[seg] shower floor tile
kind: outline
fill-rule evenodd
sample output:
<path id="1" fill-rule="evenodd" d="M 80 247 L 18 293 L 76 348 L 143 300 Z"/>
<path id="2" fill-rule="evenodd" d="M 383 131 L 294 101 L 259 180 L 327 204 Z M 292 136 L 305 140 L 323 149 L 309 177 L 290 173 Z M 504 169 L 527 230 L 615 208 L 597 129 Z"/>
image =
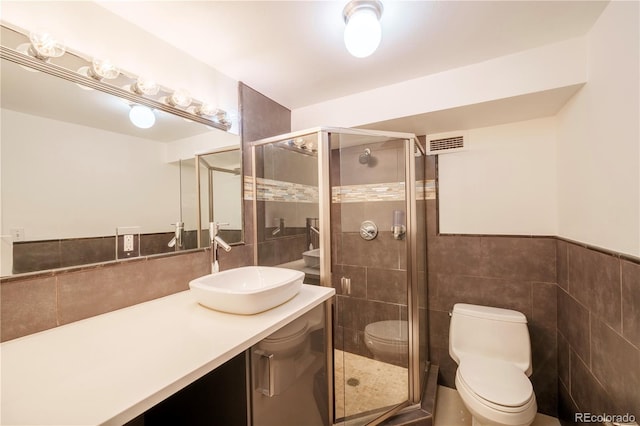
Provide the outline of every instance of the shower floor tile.
<path id="1" fill-rule="evenodd" d="M 408 400 L 408 369 L 347 352 L 335 350 L 335 392 L 336 418 L 348 417 L 385 407 L 395 405 Z"/>

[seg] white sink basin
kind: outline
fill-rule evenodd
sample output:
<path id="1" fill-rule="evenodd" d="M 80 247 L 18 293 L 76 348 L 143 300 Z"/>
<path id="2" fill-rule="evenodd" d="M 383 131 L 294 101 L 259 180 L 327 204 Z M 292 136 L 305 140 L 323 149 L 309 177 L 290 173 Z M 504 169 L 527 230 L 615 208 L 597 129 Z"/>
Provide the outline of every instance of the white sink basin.
<path id="1" fill-rule="evenodd" d="M 300 290 L 305 275 L 303 272 L 290 269 L 260 266 L 247 266 L 207 275 L 195 279 L 190 282 L 189 286 L 197 301 L 202 305 L 212 309 L 229 313 L 251 315 L 271 309 L 293 298 Z"/>

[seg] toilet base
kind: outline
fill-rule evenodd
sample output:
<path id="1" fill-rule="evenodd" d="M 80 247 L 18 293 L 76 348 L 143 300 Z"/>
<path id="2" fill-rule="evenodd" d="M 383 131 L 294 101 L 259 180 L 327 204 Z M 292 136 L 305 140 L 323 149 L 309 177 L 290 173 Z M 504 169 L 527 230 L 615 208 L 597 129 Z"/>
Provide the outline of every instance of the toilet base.
<path id="1" fill-rule="evenodd" d="M 530 426 L 534 419 L 537 411 L 537 407 L 535 395 L 523 406 L 516 410 L 512 410 L 508 412 L 495 410 L 489 407 L 478 399 L 466 386 L 460 379 L 457 371 L 455 381 L 458 393 L 463 403 L 472 416 L 472 426 Z"/>

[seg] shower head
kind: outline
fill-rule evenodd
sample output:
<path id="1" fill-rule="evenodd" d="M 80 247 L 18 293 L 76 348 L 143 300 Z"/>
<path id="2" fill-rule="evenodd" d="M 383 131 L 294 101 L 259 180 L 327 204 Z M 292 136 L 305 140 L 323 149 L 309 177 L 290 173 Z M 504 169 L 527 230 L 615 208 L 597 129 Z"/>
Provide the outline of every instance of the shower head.
<path id="1" fill-rule="evenodd" d="M 359 155 L 359 163 L 362 164 L 368 164 L 371 158 L 371 150 L 368 148 L 366 148 L 363 153 Z"/>

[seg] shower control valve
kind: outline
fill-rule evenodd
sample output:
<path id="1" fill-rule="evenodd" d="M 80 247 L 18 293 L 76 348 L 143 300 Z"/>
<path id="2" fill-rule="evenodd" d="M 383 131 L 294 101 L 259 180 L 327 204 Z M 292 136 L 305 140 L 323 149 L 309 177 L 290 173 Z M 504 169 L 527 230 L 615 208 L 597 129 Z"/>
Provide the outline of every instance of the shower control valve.
<path id="1" fill-rule="evenodd" d="M 360 230 L 360 236 L 367 241 L 372 240 L 378 235 L 378 227 L 373 221 L 367 220 L 361 223 Z"/>

